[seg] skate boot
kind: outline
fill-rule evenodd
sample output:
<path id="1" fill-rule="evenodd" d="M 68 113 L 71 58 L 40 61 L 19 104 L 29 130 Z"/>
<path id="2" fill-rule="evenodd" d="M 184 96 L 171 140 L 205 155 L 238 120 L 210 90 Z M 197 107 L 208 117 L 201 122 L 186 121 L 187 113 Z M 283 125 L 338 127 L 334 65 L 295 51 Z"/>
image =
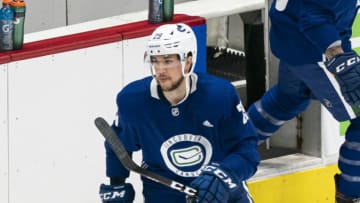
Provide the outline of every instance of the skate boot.
<path id="1" fill-rule="evenodd" d="M 336 189 L 336 194 L 335 199 L 336 197 L 336 202 L 334 203 L 360 203 L 360 198 L 355 198 L 347 197 L 343 194 L 337 191 L 337 185 L 338 179 L 340 175 L 338 174 L 337 174 L 334 176 Z"/>

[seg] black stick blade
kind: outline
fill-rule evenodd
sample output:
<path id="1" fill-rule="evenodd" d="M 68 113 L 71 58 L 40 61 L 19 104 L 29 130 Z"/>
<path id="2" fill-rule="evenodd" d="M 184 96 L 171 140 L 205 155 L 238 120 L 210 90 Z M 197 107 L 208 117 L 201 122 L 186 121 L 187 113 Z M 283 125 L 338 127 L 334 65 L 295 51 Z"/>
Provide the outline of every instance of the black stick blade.
<path id="1" fill-rule="evenodd" d="M 100 117 L 99 117 L 95 119 L 95 124 L 98 129 L 104 137 L 105 139 L 108 143 L 115 154 L 124 166 L 125 167 L 129 170 L 135 170 L 137 169 L 137 165 L 133 162 L 127 151 L 123 145 L 118 138 L 117 135 L 112 128 L 106 121 L 106 120 Z"/>

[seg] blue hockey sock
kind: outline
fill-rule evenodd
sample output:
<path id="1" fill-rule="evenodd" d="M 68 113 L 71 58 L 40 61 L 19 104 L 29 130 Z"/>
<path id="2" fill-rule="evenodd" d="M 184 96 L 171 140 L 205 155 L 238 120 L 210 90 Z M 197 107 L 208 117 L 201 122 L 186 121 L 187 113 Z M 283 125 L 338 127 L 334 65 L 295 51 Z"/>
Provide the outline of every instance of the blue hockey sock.
<path id="1" fill-rule="evenodd" d="M 261 103 L 261 101 L 257 101 L 255 104 L 251 105 L 248 111 L 248 114 L 254 124 L 259 135 L 259 140 L 264 140 L 268 138 L 277 130 L 282 126 L 283 122 L 276 119 L 263 110 Z"/>
<path id="2" fill-rule="evenodd" d="M 296 116 L 304 110 L 309 105 L 310 99 L 303 98 L 288 94 L 280 90 L 278 86 L 276 85 L 265 93 L 263 97 L 258 101 L 251 105 L 248 111 L 248 114 L 254 124 L 259 135 L 259 139 L 263 140 L 268 138 L 283 125 L 285 121 L 289 120 Z"/>
<path id="3" fill-rule="evenodd" d="M 347 130 L 345 140 L 343 144 L 340 149 L 339 158 L 339 167 L 342 173 L 338 181 L 338 191 L 349 197 L 356 198 L 360 197 L 360 137 L 360 119 L 359 117 L 353 120 L 352 120 L 350 125 Z"/>

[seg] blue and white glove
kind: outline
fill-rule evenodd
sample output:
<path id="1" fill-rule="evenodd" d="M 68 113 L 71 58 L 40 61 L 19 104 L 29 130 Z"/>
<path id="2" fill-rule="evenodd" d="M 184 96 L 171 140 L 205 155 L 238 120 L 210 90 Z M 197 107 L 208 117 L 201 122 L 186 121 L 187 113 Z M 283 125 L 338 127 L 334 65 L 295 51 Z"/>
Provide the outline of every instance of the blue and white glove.
<path id="1" fill-rule="evenodd" d="M 132 185 L 129 183 L 124 183 L 124 184 L 113 186 L 114 185 L 109 185 L 101 184 L 100 186 L 100 190 L 99 192 L 102 203 L 132 203 L 134 199 L 135 195 L 135 192 Z"/>
<path id="2" fill-rule="evenodd" d="M 360 58 L 355 51 L 349 51 L 351 52 L 346 52 L 335 56 L 331 59 L 324 63 L 329 71 L 334 74 L 336 79 L 340 85 L 341 91 L 346 101 L 351 105 L 360 105 Z"/>
<path id="3" fill-rule="evenodd" d="M 239 188 L 240 180 L 236 180 L 235 178 L 231 177 L 229 173 L 222 169 L 216 164 L 212 163 L 204 168 L 202 173 L 189 185 L 198 191 L 197 196 L 197 203 L 224 203 L 228 202 L 229 198 L 231 192 Z"/>

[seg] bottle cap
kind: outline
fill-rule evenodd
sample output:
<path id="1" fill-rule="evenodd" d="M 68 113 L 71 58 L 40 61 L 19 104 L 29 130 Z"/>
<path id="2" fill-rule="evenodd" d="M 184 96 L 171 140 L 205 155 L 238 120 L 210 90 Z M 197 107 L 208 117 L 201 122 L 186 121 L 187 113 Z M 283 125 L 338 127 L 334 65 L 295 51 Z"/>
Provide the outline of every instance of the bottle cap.
<path id="1" fill-rule="evenodd" d="M 10 4 L 12 1 L 13 0 L 2 0 L 2 4 Z"/>
<path id="2" fill-rule="evenodd" d="M 10 0 L 11 4 L 10 2 L 11 6 L 16 7 L 25 7 L 25 1 L 21 0 Z M 3 0 L 5 1 L 7 0 Z"/>

